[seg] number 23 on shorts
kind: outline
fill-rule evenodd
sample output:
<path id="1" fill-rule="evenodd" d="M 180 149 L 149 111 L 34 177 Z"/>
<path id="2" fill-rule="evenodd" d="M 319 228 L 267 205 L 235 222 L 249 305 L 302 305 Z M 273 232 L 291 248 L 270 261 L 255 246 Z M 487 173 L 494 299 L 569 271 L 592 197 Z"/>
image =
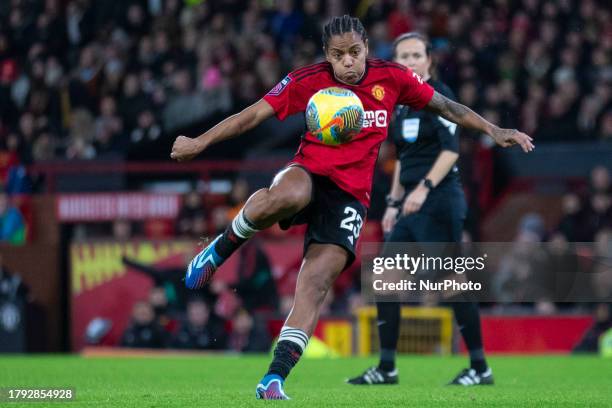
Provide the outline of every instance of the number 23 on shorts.
<path id="1" fill-rule="evenodd" d="M 363 225 L 363 220 L 361 216 L 357 210 L 349 206 L 344 208 L 344 213 L 349 215 L 340 222 L 340 228 L 346 229 L 350 231 L 352 234 L 347 237 L 352 246 L 359 237 L 361 229 Z"/>

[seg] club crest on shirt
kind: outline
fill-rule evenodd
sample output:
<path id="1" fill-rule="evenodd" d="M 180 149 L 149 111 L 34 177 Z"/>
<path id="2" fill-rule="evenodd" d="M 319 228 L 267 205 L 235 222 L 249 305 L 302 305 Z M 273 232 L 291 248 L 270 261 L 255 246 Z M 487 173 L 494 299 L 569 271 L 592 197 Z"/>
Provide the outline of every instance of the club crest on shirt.
<path id="1" fill-rule="evenodd" d="M 383 87 L 379 85 L 374 85 L 371 90 L 372 94 L 378 101 L 382 101 L 383 100 L 385 95 L 385 91 Z"/>
<path id="2" fill-rule="evenodd" d="M 282 80 L 273 88 L 268 92 L 268 95 L 276 96 L 280 94 L 286 87 L 291 81 L 291 77 L 287 76 Z"/>

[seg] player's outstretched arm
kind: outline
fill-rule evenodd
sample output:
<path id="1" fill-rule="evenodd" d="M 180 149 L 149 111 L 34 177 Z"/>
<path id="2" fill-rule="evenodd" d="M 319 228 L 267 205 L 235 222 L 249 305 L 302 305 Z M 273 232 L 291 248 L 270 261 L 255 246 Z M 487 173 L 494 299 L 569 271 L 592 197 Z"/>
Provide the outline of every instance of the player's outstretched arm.
<path id="1" fill-rule="evenodd" d="M 459 103 L 453 101 L 438 92 L 434 92 L 434 94 L 426 109 L 435 113 L 465 128 L 477 130 L 487 134 L 494 139 L 497 144 L 503 147 L 508 147 L 516 144 L 520 145 L 525 152 L 531 152 L 534 148 L 531 137 L 515 129 L 503 129 L 489 122 L 473 111 L 469 108 Z"/>
<path id="2" fill-rule="evenodd" d="M 271 105 L 263 99 L 262 99 L 240 112 L 229 117 L 198 137 L 194 138 L 190 138 L 182 135 L 177 137 L 172 147 L 172 151 L 170 157 L 178 161 L 187 161 L 192 159 L 207 148 L 210 145 L 239 135 L 253 128 L 266 119 L 274 115 L 274 111 Z"/>

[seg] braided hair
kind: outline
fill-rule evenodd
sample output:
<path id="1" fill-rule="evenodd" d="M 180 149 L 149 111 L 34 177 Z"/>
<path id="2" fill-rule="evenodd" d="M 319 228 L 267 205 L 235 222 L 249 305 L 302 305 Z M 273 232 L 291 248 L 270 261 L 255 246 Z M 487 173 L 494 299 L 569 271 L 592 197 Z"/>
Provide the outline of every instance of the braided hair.
<path id="1" fill-rule="evenodd" d="M 324 26 L 322 40 L 324 49 L 327 49 L 330 40 L 332 36 L 354 32 L 361 36 L 361 38 L 365 43 L 367 40 L 367 35 L 363 25 L 359 19 L 348 15 L 344 15 L 340 17 L 334 17 Z"/>

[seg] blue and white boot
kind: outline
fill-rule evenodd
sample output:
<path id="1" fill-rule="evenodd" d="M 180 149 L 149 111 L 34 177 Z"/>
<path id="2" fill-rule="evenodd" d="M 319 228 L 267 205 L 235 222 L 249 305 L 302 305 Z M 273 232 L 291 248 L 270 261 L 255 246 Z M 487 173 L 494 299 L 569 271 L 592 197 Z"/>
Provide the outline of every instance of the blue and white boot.
<path id="1" fill-rule="evenodd" d="M 283 389 L 284 380 L 278 375 L 274 374 L 270 374 L 265 376 L 256 387 L 256 399 L 273 400 L 288 400 L 290 399 L 285 393 Z"/>
<path id="2" fill-rule="evenodd" d="M 221 234 L 193 258 L 188 267 L 185 278 L 185 284 L 188 289 L 199 289 L 208 283 L 218 268 L 221 266 L 225 259 L 218 255 L 214 249 L 215 245 L 222 236 Z"/>

